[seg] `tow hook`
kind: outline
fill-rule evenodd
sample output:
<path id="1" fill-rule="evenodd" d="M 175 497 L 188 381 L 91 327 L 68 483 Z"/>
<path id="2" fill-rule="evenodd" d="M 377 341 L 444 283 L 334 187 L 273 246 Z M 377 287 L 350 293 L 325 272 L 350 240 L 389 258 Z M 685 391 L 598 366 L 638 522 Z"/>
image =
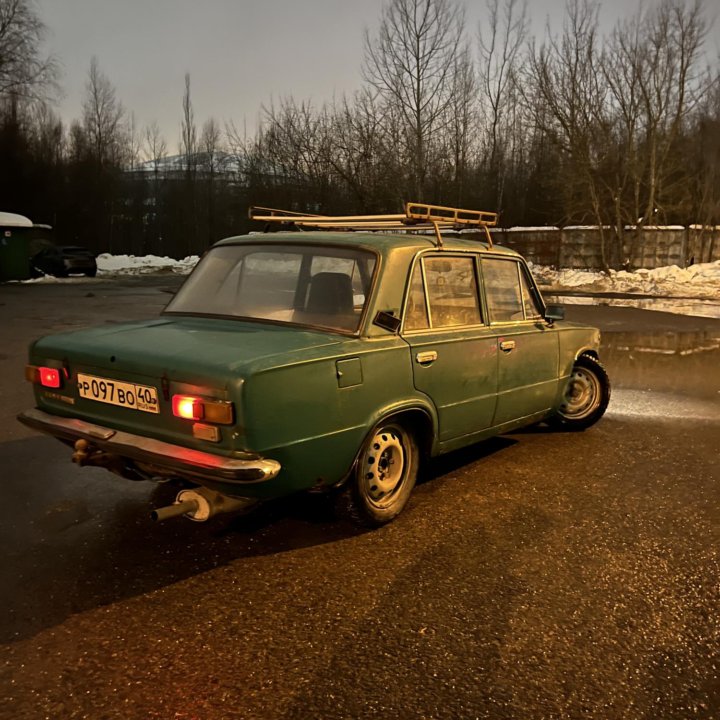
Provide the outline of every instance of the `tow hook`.
<path id="1" fill-rule="evenodd" d="M 124 462 L 122 458 L 114 454 L 102 450 L 93 445 L 88 440 L 80 438 L 74 443 L 74 452 L 72 456 L 72 461 L 80 466 L 85 466 L 102 467 L 123 477 L 134 480 L 144 479 L 142 475 L 136 470 Z"/>
<path id="2" fill-rule="evenodd" d="M 253 505 L 256 501 L 252 499 L 231 497 L 205 488 L 186 489 L 179 492 L 174 503 L 168 506 L 157 508 L 151 512 L 151 518 L 156 521 L 162 521 L 173 517 L 184 516 L 191 520 L 198 522 L 203 522 L 218 514 L 237 511 Z"/>
<path id="3" fill-rule="evenodd" d="M 90 456 L 89 449 L 89 444 L 87 440 L 79 439 L 75 442 L 74 449 L 75 451 L 72 456 L 72 462 L 76 463 L 81 466 L 86 465 Z"/>

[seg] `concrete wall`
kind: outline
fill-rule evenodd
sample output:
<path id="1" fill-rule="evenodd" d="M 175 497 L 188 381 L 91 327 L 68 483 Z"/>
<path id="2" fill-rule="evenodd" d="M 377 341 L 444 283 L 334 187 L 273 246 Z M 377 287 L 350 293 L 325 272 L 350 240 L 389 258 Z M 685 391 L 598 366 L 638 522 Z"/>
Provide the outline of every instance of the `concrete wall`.
<path id="1" fill-rule="evenodd" d="M 697 227 L 670 226 L 666 227 L 646 227 L 639 230 L 626 228 L 622 251 L 611 227 L 604 229 L 606 262 L 613 268 L 653 268 L 671 265 L 685 267 L 691 264 L 720 260 L 720 227 L 702 230 Z M 603 257 L 599 227 L 575 227 L 557 228 L 547 227 L 543 228 L 527 228 L 495 229 L 491 231 L 495 243 L 515 249 L 532 262 L 547 266 L 583 269 L 603 269 Z M 482 234 L 478 234 L 478 239 L 483 240 Z"/>

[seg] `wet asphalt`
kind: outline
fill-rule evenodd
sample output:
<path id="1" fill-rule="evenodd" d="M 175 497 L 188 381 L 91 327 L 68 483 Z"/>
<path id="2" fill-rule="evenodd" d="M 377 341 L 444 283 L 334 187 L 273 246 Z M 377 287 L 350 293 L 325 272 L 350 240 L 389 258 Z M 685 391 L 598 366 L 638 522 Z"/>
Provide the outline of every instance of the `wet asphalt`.
<path id="1" fill-rule="evenodd" d="M 571 306 L 567 317 L 598 325 L 604 331 L 602 354 L 615 386 L 607 417 L 585 433 L 556 433 L 540 427 L 489 441 L 435 461 L 427 469 L 406 511 L 393 524 L 372 532 L 357 531 L 315 498 L 300 497 L 269 504 L 242 517 L 225 516 L 204 524 L 180 520 L 154 525 L 147 509 L 173 501 L 170 487 L 122 480 L 97 469 L 75 467 L 65 446 L 20 427 L 13 416 L 32 403 L 30 388 L 21 381 L 26 345 L 33 337 L 59 329 L 152 316 L 160 310 L 179 281 L 171 276 L 73 283 L 0 286 L 0 476 L 4 492 L 0 512 L 0 719 L 420 718 L 595 718 L 719 718 L 720 710 L 720 321 L 617 307 Z"/>

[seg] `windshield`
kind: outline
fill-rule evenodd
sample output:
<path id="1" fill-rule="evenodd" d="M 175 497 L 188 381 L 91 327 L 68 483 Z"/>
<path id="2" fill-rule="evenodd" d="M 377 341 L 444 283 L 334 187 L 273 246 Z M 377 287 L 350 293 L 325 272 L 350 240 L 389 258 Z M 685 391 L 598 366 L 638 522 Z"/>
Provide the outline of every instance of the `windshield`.
<path id="1" fill-rule="evenodd" d="M 178 292 L 164 312 L 171 313 L 229 316 L 247 319 L 266 320 L 319 327 L 348 332 L 357 332 L 369 291 L 375 266 L 375 256 L 368 251 L 320 246 L 264 245 L 225 245 L 210 250 Z"/>

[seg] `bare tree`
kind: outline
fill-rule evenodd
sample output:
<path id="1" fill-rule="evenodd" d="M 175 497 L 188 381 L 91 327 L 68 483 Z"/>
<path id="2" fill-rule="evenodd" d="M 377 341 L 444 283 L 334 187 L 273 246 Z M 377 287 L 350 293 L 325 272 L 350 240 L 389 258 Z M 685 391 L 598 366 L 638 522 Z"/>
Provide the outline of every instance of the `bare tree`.
<path id="1" fill-rule="evenodd" d="M 184 80 L 184 91 L 182 103 L 183 117 L 181 123 L 181 152 L 184 157 L 185 168 L 188 175 L 194 175 L 196 168 L 197 160 L 196 156 L 197 152 L 197 130 L 194 118 L 194 111 L 191 99 L 191 89 L 190 74 L 186 72 Z"/>
<path id="2" fill-rule="evenodd" d="M 199 145 L 203 160 L 205 207 L 207 217 L 205 225 L 207 229 L 207 244 L 209 245 L 216 240 L 215 233 L 216 188 L 219 166 L 219 155 L 221 148 L 222 132 L 218 123 L 214 118 L 209 118 L 203 125 Z"/>
<path id="3" fill-rule="evenodd" d="M 487 21 L 480 24 L 478 35 L 480 51 L 479 78 L 485 110 L 485 131 L 488 143 L 487 158 L 490 182 L 493 187 L 495 208 L 499 211 L 502 207 L 503 196 L 508 167 L 506 148 L 513 143 L 510 131 L 516 124 L 517 91 L 515 86 L 522 58 L 522 50 L 528 30 L 527 4 L 525 0 L 504 0 L 502 7 L 499 0 L 487 0 Z"/>
<path id="4" fill-rule="evenodd" d="M 143 153 L 146 160 L 153 163 L 153 171 L 158 174 L 161 161 L 167 154 L 167 145 L 163 137 L 157 122 L 153 121 L 145 128 L 143 140 Z"/>
<path id="5" fill-rule="evenodd" d="M 126 159 L 128 167 L 133 170 L 140 159 L 142 148 L 142 138 L 137 126 L 135 113 L 131 112 L 127 121 L 126 132 Z"/>
<path id="6" fill-rule="evenodd" d="M 446 197 L 456 205 L 465 205 L 471 161 L 476 150 L 479 127 L 477 107 L 478 86 L 469 48 L 465 47 L 458 52 L 452 72 L 448 80 L 448 100 L 441 125 L 435 133 L 436 142 L 439 144 L 437 168 L 442 168 L 442 172 L 434 171 L 436 187 L 433 193 L 435 197 Z"/>
<path id="7" fill-rule="evenodd" d="M 41 46 L 45 36 L 46 27 L 38 17 L 33 0 L 0 0 L 0 95 L 11 93 L 24 97 L 41 97 L 56 86 L 57 68 L 54 58 L 41 54 Z"/>
<path id="8" fill-rule="evenodd" d="M 567 17 L 561 37 L 551 37 L 538 49 L 532 44 L 523 92 L 536 122 L 561 151 L 564 164 L 555 171 L 561 183 L 558 188 L 563 194 L 567 217 L 592 220 L 599 225 L 602 262 L 605 269 L 617 261 L 619 237 L 613 247 L 615 257 L 609 255 L 606 234 L 606 205 L 597 171 L 607 147 L 607 138 L 603 135 L 609 126 L 606 101 L 608 90 L 601 71 L 601 44 L 598 34 L 598 15 L 599 3 L 594 0 L 569 0 Z"/>
<path id="9" fill-rule="evenodd" d="M 448 99 L 452 74 L 458 66 L 458 56 L 462 47 L 464 12 L 453 0 L 390 0 L 383 10 L 380 26 L 375 38 L 366 31 L 364 77 L 387 101 L 395 106 L 403 121 L 407 135 L 406 150 L 412 157 L 414 188 L 419 200 L 425 193 L 429 163 L 428 146 L 443 116 Z"/>
<path id="10" fill-rule="evenodd" d="M 218 154 L 221 150 L 222 131 L 218 122 L 213 118 L 209 118 L 203 125 L 199 144 L 199 148 L 203 156 L 203 165 L 210 174 L 215 174 L 218 169 Z"/>
<path id="11" fill-rule="evenodd" d="M 312 211 L 323 209 L 328 203 L 332 172 L 328 159 L 328 113 L 326 107 L 317 112 L 310 102 L 297 102 L 290 96 L 282 100 L 277 108 L 273 105 L 265 109 L 264 141 L 270 168 L 276 174 L 292 180 L 298 190 L 302 192 L 303 197 L 295 197 L 293 201 L 303 203 L 304 209 Z"/>
<path id="12" fill-rule="evenodd" d="M 191 254 L 197 250 L 197 240 L 199 233 L 199 228 L 197 212 L 197 190 L 196 186 L 198 158 L 197 147 L 197 130 L 194 117 L 194 111 L 191 98 L 191 89 L 190 74 L 186 73 L 184 79 L 184 90 L 182 102 L 181 141 L 180 149 L 182 154 L 185 173 L 183 216 L 185 230 L 186 254 Z"/>
<path id="13" fill-rule="evenodd" d="M 328 139 L 322 144 L 327 154 L 325 161 L 332 169 L 338 184 L 338 190 L 347 200 L 349 211 L 378 212 L 397 209 L 403 197 L 402 166 L 397 157 L 397 145 L 393 145 L 392 136 L 388 131 L 391 124 L 381 103 L 377 101 L 376 92 L 368 87 L 356 93 L 351 99 L 343 97 L 341 101 L 334 103 L 327 116 L 325 131 Z"/>
<path id="14" fill-rule="evenodd" d="M 121 103 L 117 100 L 115 90 L 107 77 L 99 70 L 97 59 L 93 56 L 86 85 L 86 96 L 83 106 L 83 127 L 94 156 L 100 167 L 109 164 L 120 164 L 124 128 L 123 123 L 125 113 Z"/>
<path id="15" fill-rule="evenodd" d="M 152 162 L 153 173 L 152 192 L 152 209 L 151 216 L 153 233 L 156 247 L 159 253 L 163 250 L 161 185 L 160 165 L 167 152 L 167 145 L 157 122 L 153 120 L 145 129 L 143 140 L 143 149 L 146 160 Z"/>
<path id="16" fill-rule="evenodd" d="M 32 104 L 31 111 L 31 139 L 35 156 L 44 167 L 59 166 L 63 163 L 66 142 L 64 126 L 60 118 L 45 101 Z"/>
<path id="17" fill-rule="evenodd" d="M 638 79 L 642 103 L 644 130 L 646 141 L 644 150 L 647 158 L 646 183 L 645 222 L 654 217 L 657 210 L 663 211 L 663 192 L 667 189 L 665 185 L 677 164 L 673 152 L 674 146 L 684 126 L 687 116 L 707 92 L 712 81 L 707 75 L 697 73 L 697 66 L 706 32 L 701 0 L 688 3 L 678 0 L 666 0 L 654 11 L 649 11 L 645 17 L 646 32 Z"/>

